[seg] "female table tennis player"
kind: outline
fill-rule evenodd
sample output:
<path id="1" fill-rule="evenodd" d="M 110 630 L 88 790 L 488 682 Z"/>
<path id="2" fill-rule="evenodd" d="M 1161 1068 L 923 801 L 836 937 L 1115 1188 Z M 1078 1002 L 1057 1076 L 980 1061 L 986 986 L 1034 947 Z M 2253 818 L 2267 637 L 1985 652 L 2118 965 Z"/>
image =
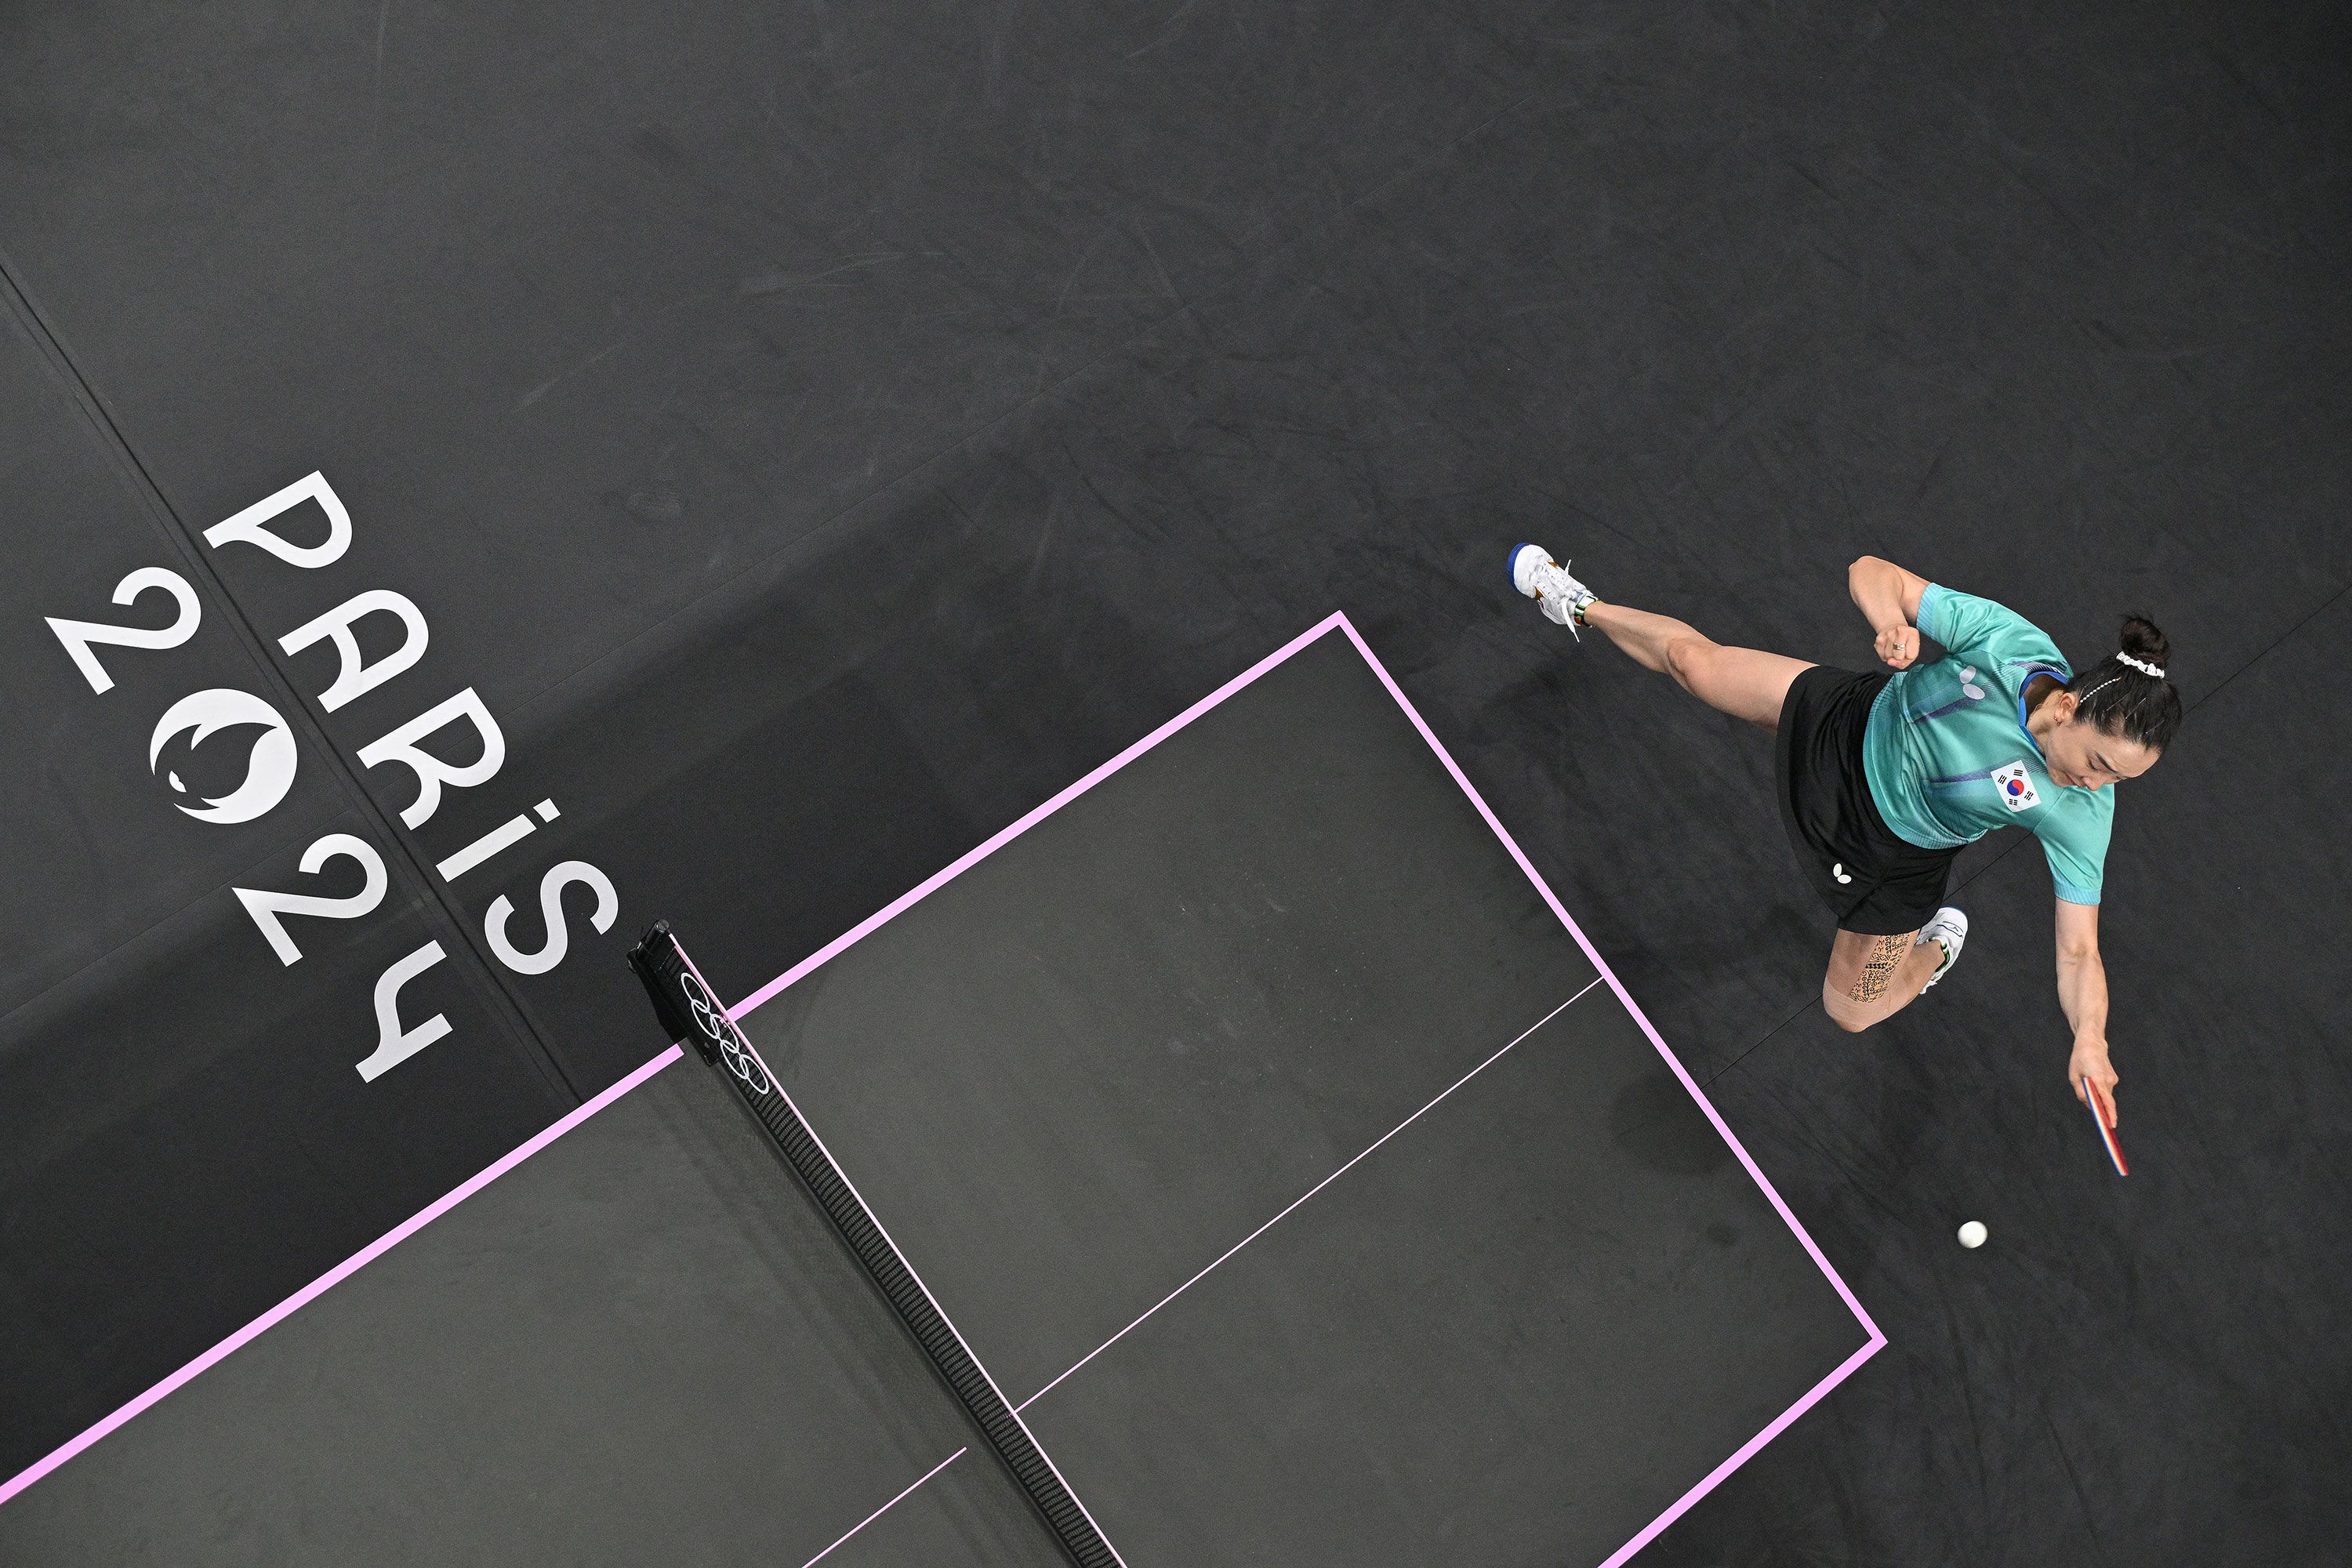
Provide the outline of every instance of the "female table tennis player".
<path id="1" fill-rule="evenodd" d="M 1854 673 L 1756 649 L 1719 645 L 1680 620 L 1602 601 L 1538 546 L 1519 545 L 1510 557 L 1513 584 L 1557 624 L 1597 629 L 1645 668 L 1665 674 L 1710 707 L 1776 731 L 1776 788 L 1787 833 L 1808 878 L 1839 921 L 1823 983 L 1823 1006 L 1841 1028 L 1858 1032 L 1900 1010 L 1947 973 L 1959 956 L 1969 924 L 1959 909 L 1941 904 L 1950 866 L 1961 847 L 2002 826 L 2022 826 L 2041 840 L 2056 886 L 2056 984 L 2074 1039 L 2066 1076 L 2079 1100 L 2087 1079 L 2105 1123 L 2114 1126 L 2116 1075 L 2105 1035 L 2108 994 L 2097 946 L 2097 913 L 2116 783 L 2145 773 L 2179 730 L 2183 705 L 2166 674 L 2167 639 L 2143 616 L 2124 619 L 2120 650 L 2077 674 L 2042 630 L 2000 605 L 1936 584 L 1875 556 L 1858 559 L 1848 571 L 1851 596 L 1876 632 L 1876 654 L 1894 672 Z M 1922 635 L 1947 650 L 1940 661 L 1920 663 Z"/>

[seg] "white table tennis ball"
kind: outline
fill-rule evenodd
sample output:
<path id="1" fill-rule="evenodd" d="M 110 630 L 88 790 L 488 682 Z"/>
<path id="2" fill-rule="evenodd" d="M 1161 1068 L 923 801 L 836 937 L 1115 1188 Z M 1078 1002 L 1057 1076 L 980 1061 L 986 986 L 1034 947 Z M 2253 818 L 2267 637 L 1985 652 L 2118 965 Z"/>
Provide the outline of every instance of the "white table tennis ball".
<path id="1" fill-rule="evenodd" d="M 1958 1229 L 1958 1237 L 1962 1247 L 1972 1249 L 1981 1246 L 1987 1240 L 1989 1233 L 1985 1225 L 1979 1221 L 1972 1220 L 1963 1224 Z"/>

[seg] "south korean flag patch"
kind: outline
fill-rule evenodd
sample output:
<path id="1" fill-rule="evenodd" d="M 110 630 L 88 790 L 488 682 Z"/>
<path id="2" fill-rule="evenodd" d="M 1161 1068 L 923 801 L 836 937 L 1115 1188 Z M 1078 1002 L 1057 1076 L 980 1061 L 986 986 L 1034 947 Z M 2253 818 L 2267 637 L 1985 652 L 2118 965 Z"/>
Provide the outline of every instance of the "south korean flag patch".
<path id="1" fill-rule="evenodd" d="M 2021 759 L 1993 770 L 1990 775 L 2006 808 L 2013 813 L 2039 805 L 2041 800 L 2024 761 Z"/>

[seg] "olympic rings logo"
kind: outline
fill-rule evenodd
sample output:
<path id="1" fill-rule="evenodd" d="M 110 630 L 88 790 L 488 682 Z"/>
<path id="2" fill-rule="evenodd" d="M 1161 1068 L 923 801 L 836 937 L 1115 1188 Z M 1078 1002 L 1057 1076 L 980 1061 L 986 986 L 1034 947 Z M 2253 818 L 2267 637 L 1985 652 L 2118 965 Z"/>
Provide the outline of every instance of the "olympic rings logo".
<path id="1" fill-rule="evenodd" d="M 772 1091 L 773 1084 L 761 1063 L 725 1013 L 690 970 L 678 978 L 697 1030 L 716 1049 L 721 1061 L 753 1094 L 763 1096 Z"/>

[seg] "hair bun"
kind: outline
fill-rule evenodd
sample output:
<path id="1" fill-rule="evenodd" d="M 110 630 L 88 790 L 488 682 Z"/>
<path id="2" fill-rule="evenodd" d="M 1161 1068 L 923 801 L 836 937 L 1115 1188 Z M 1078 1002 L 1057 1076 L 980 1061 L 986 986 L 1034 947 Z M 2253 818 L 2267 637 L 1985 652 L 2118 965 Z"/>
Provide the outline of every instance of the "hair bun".
<path id="1" fill-rule="evenodd" d="M 2155 624 L 2143 616 L 2128 615 L 2123 618 L 2119 644 L 2124 653 L 2163 667 L 2168 661 L 2169 651 L 2168 638 Z"/>

